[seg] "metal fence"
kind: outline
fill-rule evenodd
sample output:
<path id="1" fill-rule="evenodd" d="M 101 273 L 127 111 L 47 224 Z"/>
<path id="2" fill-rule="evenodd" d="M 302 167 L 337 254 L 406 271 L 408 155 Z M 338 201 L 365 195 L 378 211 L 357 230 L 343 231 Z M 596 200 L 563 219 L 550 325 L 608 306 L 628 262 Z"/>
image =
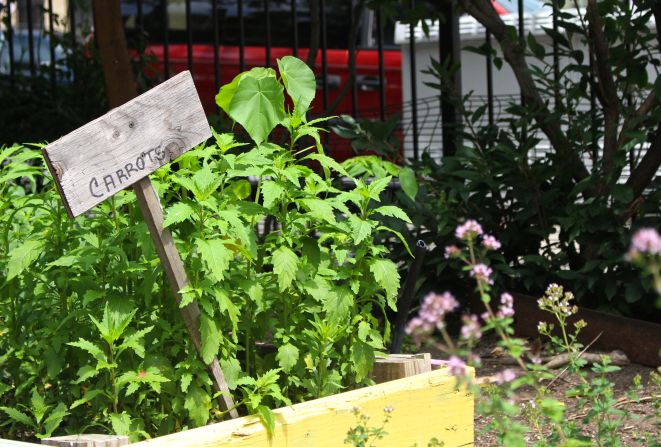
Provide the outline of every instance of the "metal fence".
<path id="1" fill-rule="evenodd" d="M 461 113 L 451 99 L 462 96 L 462 76 L 460 72 L 439 90 L 425 91 L 420 79 L 429 62 L 418 58 L 423 42 L 436 42 L 428 54 L 447 66 L 462 62 L 462 40 L 471 39 L 474 47 L 495 40 L 473 18 L 460 16 L 453 1 L 408 0 L 402 7 L 414 7 L 425 3 L 434 14 L 444 17 L 441 27 L 437 20 L 425 37 L 420 26 L 398 24 L 381 9 L 367 10 L 365 0 L 130 0 L 120 2 L 128 36 L 147 37 L 148 49 L 156 55 L 164 78 L 184 69 L 192 71 L 202 98 L 213 98 L 213 91 L 204 91 L 209 84 L 215 90 L 241 71 L 256 65 L 273 66 L 275 57 L 290 54 L 311 60 L 318 77 L 318 98 L 314 104 L 319 114 L 346 113 L 361 118 L 385 119 L 395 114 L 401 114 L 400 134 L 407 157 L 418 159 L 425 149 L 435 156 L 453 154 L 460 143 Z M 57 83 L 58 42 L 65 42 L 74 49 L 86 37 L 83 24 L 91 28 L 92 0 L 0 0 L 3 33 L 0 42 L 0 73 L 8 76 L 12 85 L 18 77 L 33 76 L 46 69 L 54 89 Z M 501 93 L 494 80 L 494 62 L 488 53 L 479 66 L 469 68 L 481 73 L 482 93 L 473 97 L 473 105 L 487 104 L 484 122 L 492 124 L 504 116 L 504 104 L 511 103 L 513 92 Z M 546 26 L 557 33 L 559 9 L 556 2 L 538 14 L 530 14 L 527 0 L 507 1 L 515 10 L 503 18 L 516 28 L 520 39 L 524 39 L 526 32 Z M 553 74 L 558 79 L 561 65 L 557 41 L 551 41 Z M 341 144 L 338 139 L 330 139 L 331 152 Z M 548 146 L 543 143 L 538 146 L 542 155 Z M 75 79 L 77 67 L 71 67 L 71 78 Z M 403 30 L 406 35 L 398 40 L 396 34 Z M 557 98 L 561 93 L 557 90 L 548 95 Z M 589 107 L 595 107 L 593 91 Z M 517 101 L 525 105 L 522 94 Z"/>

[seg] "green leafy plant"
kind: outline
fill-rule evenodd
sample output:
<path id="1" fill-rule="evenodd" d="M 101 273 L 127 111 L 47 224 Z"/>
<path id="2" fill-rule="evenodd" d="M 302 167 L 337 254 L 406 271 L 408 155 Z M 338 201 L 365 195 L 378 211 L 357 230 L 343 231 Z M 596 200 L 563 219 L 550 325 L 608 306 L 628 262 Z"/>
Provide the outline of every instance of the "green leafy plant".
<path id="1" fill-rule="evenodd" d="M 0 407 L 0 410 L 4 412 L 9 418 L 8 423 L 16 423 L 35 431 L 36 435 L 39 439 L 50 437 L 55 430 L 59 427 L 63 420 L 69 413 L 65 404 L 60 403 L 55 406 L 46 404 L 44 398 L 34 389 L 28 405 L 19 405 L 19 407 L 24 407 L 26 411 L 24 412 L 12 407 Z"/>
<path id="2" fill-rule="evenodd" d="M 122 191 L 77 220 L 69 219 L 36 148 L 17 145 L 0 148 L 0 362 L 0 407 L 27 408 L 34 389 L 57 407 L 61 403 L 70 414 L 58 431 L 82 432 L 89 428 L 130 434 L 133 439 L 172 433 L 222 418 L 203 360 L 218 356 L 234 399 L 243 414 L 256 413 L 271 431 L 274 425 L 270 408 L 372 383 L 368 373 L 390 330 L 384 312 L 394 306 L 400 281 L 396 264 L 387 258 L 389 250 L 376 237 L 400 240 L 402 236 L 383 221 L 409 220 L 400 209 L 381 203 L 393 173 L 373 178 L 350 176 L 346 169 L 323 153 L 320 120 L 308 120 L 306 114 L 315 90 L 314 75 L 300 60 L 282 58 L 278 69 L 252 69 L 221 89 L 217 100 L 251 139 L 242 142 L 233 134 L 215 132 L 212 141 L 197 147 L 151 175 L 166 210 L 165 225 L 172 230 L 189 274 L 190 284 L 181 291 L 183 305 L 196 299 L 201 309 L 202 361 L 190 343 L 132 192 Z M 0 437 L 9 429 L 13 438 L 31 439 L 42 429 L 15 420 L 0 428 Z"/>
<path id="3" fill-rule="evenodd" d="M 85 365 L 79 369 L 77 383 L 85 384 L 103 373 L 103 377 L 92 387 L 87 389 L 81 398 L 72 403 L 71 408 L 91 403 L 93 407 L 98 409 L 102 421 L 109 422 L 116 433 L 124 435 L 137 434 L 143 431 L 132 419 L 130 414 L 123 412 L 120 397 L 121 393 L 127 399 L 142 388 L 148 387 L 157 394 L 161 392 L 161 384 L 169 381 L 155 366 L 145 367 L 141 363 L 136 370 L 121 371 L 120 366 L 123 359 L 130 351 L 142 360 L 145 356 L 144 337 L 153 330 L 153 326 L 125 334 L 138 309 L 126 310 L 116 305 L 111 306 L 106 302 L 102 319 L 98 321 L 94 317 L 90 317 L 105 345 L 101 346 L 83 338 L 68 344 L 84 351 L 95 361 L 95 365 Z M 143 390 L 138 399 L 143 399 L 147 396 Z"/>
<path id="4" fill-rule="evenodd" d="M 387 176 L 368 183 L 353 178 L 354 189 L 340 190 L 333 185 L 331 172 L 350 178 L 347 170 L 323 153 L 318 120 L 307 121 L 306 114 L 315 90 L 314 76 L 306 65 L 288 56 L 278 61 L 280 79 L 275 70 L 258 68 L 240 74 L 229 84 L 222 87 L 216 99 L 220 107 L 245 129 L 255 144 L 239 144 L 230 134 L 214 134 L 215 144 L 193 150 L 180 159 L 177 170 L 164 175 L 163 181 L 176 186 L 168 200 L 176 202 L 166 210 L 166 225 L 176 229 L 182 253 L 193 274 L 181 305 L 197 299 L 202 309 L 203 351 L 210 356 L 219 353 L 225 363 L 240 352 L 243 359 L 241 371 L 249 376 L 276 368 L 283 369 L 282 389 L 292 400 L 329 395 L 344 387 L 367 382 L 375 351 L 383 348 L 381 325 L 372 310 L 393 307 L 400 280 L 395 264 L 384 257 L 385 248 L 373 243 L 375 233 L 387 232 L 403 241 L 402 235 L 374 219 L 381 214 L 408 221 L 408 217 L 397 207 L 377 205 L 392 176 Z M 265 218 L 271 219 L 277 229 L 258 238 L 254 227 Z M 289 136 L 283 145 L 266 141 L 276 125 Z M 255 342 L 266 343 L 272 351 L 262 356 Z M 248 179 L 257 178 L 254 196 Z M 293 108 L 286 110 L 285 91 Z M 307 138 L 311 146 L 302 145 Z"/>

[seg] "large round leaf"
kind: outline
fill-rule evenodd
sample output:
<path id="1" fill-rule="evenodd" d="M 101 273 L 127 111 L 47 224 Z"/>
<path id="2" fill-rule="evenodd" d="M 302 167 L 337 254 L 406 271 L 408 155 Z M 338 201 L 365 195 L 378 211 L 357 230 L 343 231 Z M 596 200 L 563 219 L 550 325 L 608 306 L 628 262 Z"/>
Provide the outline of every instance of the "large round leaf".
<path id="1" fill-rule="evenodd" d="M 315 95 L 316 89 L 316 82 L 314 74 L 310 68 L 304 62 L 297 58 L 292 56 L 285 56 L 277 61 L 279 70 L 287 92 L 294 102 L 296 112 L 298 116 L 304 115 L 307 111 Z"/>
<path id="2" fill-rule="evenodd" d="M 284 96 L 282 87 L 275 77 L 269 76 L 258 78 L 251 76 L 244 76 L 236 88 L 229 107 L 229 115 L 237 122 L 241 124 L 251 137 L 258 145 L 265 141 L 274 127 L 282 122 L 285 116 L 284 109 Z"/>

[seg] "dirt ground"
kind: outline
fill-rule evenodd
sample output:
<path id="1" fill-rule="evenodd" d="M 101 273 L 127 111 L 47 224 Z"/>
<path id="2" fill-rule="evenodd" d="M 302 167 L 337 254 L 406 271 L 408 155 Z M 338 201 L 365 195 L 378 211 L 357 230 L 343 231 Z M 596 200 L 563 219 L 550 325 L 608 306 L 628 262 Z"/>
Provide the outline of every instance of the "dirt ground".
<path id="1" fill-rule="evenodd" d="M 618 371 L 609 374 L 609 378 L 615 385 L 614 397 L 618 401 L 618 408 L 626 410 L 628 419 L 618 432 L 623 446 L 648 446 L 661 444 L 661 385 L 650 378 L 651 374 L 661 375 L 661 369 L 657 371 L 653 368 L 635 364 L 629 364 Z M 488 338 L 481 341 L 476 350 L 482 361 L 482 366 L 475 371 L 478 378 L 487 379 L 508 367 L 519 374 L 520 369 L 512 365 L 510 360 L 499 354 L 495 338 Z M 552 397 L 565 402 L 566 409 L 565 419 L 581 426 L 583 417 L 589 408 L 577 408 L 575 399 L 565 396 L 565 391 L 579 383 L 579 378 L 565 373 L 550 386 Z M 486 417 L 481 416 L 476 413 L 475 424 L 475 445 L 479 447 L 498 445 L 493 434 L 485 431 L 489 421 Z M 529 405 L 534 395 L 533 388 L 519 388 L 515 401 L 523 409 Z M 642 389 L 637 395 L 642 399 L 638 402 L 631 401 L 627 393 L 632 390 L 635 376 L 640 376 Z M 584 432 L 594 435 L 596 427 L 584 425 Z M 537 434 L 529 433 L 529 445 L 533 445 L 536 440 Z M 441 353 L 432 353 L 433 358 L 443 358 Z M 523 416 L 519 422 L 526 424 Z M 593 376 L 589 373 L 588 380 Z M 587 352 L 600 352 L 591 350 Z"/>

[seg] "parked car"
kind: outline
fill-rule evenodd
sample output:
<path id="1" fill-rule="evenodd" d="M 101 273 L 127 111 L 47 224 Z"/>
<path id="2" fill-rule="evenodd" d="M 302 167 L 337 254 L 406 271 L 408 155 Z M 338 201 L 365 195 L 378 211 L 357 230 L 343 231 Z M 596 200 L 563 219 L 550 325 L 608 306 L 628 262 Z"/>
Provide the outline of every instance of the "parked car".
<path id="1" fill-rule="evenodd" d="M 30 53 L 30 31 L 23 29 L 17 29 L 12 34 L 14 75 L 26 77 L 31 76 Z M 40 30 L 32 30 L 32 51 L 35 71 L 38 72 L 50 69 L 51 63 L 51 38 L 49 34 Z M 6 33 L 0 33 L 0 75 L 8 75 L 11 73 L 10 48 Z M 67 74 L 68 71 L 60 62 L 65 59 L 65 53 L 61 45 L 54 43 L 54 59 L 57 70 L 57 79 L 59 83 L 67 82 L 68 77 Z"/>
<path id="2" fill-rule="evenodd" d="M 189 0 L 190 20 L 187 27 L 186 0 L 123 0 L 121 4 L 125 27 L 129 35 L 135 35 L 141 29 L 147 34 L 149 42 L 147 50 L 160 61 L 162 70 L 167 38 L 170 74 L 189 69 L 188 41 L 190 37 L 192 53 L 191 57 L 193 78 L 207 113 L 216 111 L 214 98 L 220 86 L 229 82 L 240 72 L 241 31 L 239 23 L 239 0 Z M 348 113 L 360 118 L 378 118 L 382 106 L 387 117 L 400 112 L 402 107 L 402 59 L 399 46 L 395 44 L 395 18 L 384 20 L 383 33 L 384 105 L 380 99 L 379 52 L 377 48 L 377 20 L 373 11 L 366 10 L 362 17 L 358 33 L 356 59 L 357 106 L 354 114 L 351 93 L 346 94 L 332 114 Z M 309 0 L 295 0 L 296 26 L 293 21 L 292 0 L 243 0 L 241 4 L 244 23 L 244 69 L 265 65 L 276 66 L 275 59 L 293 53 L 295 30 L 298 37 L 298 57 L 305 60 L 309 54 L 311 22 Z M 348 81 L 349 54 L 348 50 L 351 10 L 357 0 L 325 0 L 325 13 L 327 48 L 326 56 L 327 68 L 328 104 L 332 103 Z M 320 47 L 316 57 L 315 69 L 318 79 L 318 94 L 313 104 L 313 113 L 323 114 L 325 108 L 322 91 L 322 52 Z M 217 8 L 219 46 L 217 50 L 220 64 L 220 85 L 215 83 L 213 8 L 214 3 Z M 333 137 L 331 143 L 333 156 L 341 160 L 353 155 L 348 143 L 341 144 Z M 417 0 L 418 7 L 424 2 L 429 9 L 438 8 L 439 2 L 432 0 Z M 507 13 L 506 9 L 496 3 L 498 13 Z M 270 33 L 267 32 L 267 11 L 269 24 Z M 526 4 L 539 0 L 525 0 Z M 267 50 L 271 54 L 267 62 Z"/>

